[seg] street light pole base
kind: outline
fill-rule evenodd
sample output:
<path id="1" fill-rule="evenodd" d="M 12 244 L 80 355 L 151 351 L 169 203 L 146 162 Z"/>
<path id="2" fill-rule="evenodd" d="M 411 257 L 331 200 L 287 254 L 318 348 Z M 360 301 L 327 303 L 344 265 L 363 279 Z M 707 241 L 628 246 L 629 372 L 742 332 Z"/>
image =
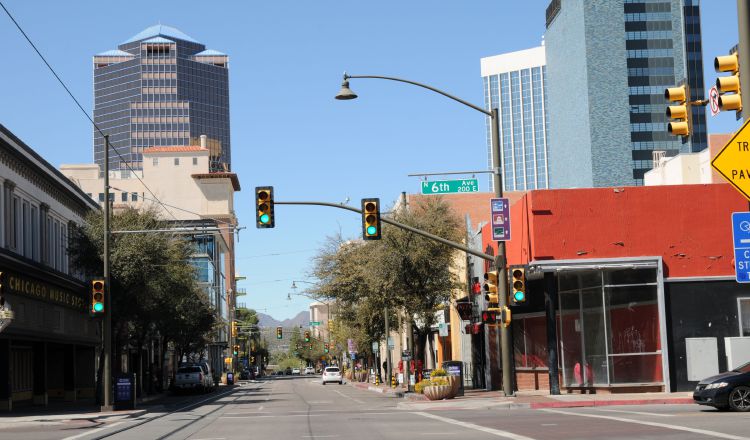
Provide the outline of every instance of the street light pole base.
<path id="1" fill-rule="evenodd" d="M 107 406 L 103 405 L 100 408 L 100 412 L 112 412 L 114 411 L 114 407 L 111 405 Z"/>

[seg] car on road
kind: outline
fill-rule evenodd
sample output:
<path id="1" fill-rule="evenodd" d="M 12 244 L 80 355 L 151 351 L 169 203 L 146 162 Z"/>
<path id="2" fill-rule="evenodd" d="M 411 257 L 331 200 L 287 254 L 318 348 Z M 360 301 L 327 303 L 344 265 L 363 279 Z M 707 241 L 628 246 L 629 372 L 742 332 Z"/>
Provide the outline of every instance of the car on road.
<path id="1" fill-rule="evenodd" d="M 343 380 L 340 369 L 337 367 L 326 367 L 322 375 L 322 384 L 324 385 L 329 382 L 337 382 L 339 385 L 343 384 Z"/>
<path id="2" fill-rule="evenodd" d="M 315 369 L 312 367 L 306 367 L 304 371 L 305 376 L 306 375 L 311 374 L 315 374 Z"/>
<path id="3" fill-rule="evenodd" d="M 300 369 L 299 368 L 295 368 L 292 370 L 292 374 L 295 375 L 300 375 L 301 373 Z"/>
<path id="4" fill-rule="evenodd" d="M 185 390 L 206 391 L 206 384 L 204 370 L 198 365 L 182 366 L 177 370 L 175 378 L 175 388 L 179 390 Z"/>
<path id="5" fill-rule="evenodd" d="M 292 370 L 291 367 L 287 367 L 284 372 L 284 375 L 290 375 L 292 374 Z"/>
<path id="6" fill-rule="evenodd" d="M 734 411 L 739 411 L 746 412 L 750 411 L 750 362 L 749 362 L 730 371 L 701 380 L 694 390 L 693 398 L 695 402 L 701 405 L 709 405 L 721 410 L 730 409 Z"/>

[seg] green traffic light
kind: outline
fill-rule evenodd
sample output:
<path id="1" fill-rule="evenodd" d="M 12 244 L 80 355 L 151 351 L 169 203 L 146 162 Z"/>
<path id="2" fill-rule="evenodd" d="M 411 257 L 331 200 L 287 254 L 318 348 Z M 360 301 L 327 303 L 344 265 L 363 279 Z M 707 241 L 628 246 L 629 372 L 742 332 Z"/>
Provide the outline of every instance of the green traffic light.
<path id="1" fill-rule="evenodd" d="M 514 293 L 514 297 L 515 301 L 520 302 L 524 301 L 525 297 L 524 293 L 519 291 Z"/>
<path id="2" fill-rule="evenodd" d="M 104 308 L 103 304 L 101 303 L 95 303 L 93 307 L 94 311 L 97 312 L 102 312 Z"/>
<path id="3" fill-rule="evenodd" d="M 375 235 L 377 232 L 377 228 L 374 226 L 368 226 L 366 230 L 368 235 Z"/>
<path id="4" fill-rule="evenodd" d="M 268 223 L 270 219 L 270 216 L 267 214 L 262 214 L 260 217 L 260 222 L 264 224 Z"/>

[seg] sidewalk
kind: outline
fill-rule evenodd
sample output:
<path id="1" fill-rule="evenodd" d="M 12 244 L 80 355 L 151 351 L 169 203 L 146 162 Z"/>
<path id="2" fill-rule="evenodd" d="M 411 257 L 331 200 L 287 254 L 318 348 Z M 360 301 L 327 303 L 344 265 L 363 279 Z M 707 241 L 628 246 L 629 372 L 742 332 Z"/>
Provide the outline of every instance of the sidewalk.
<path id="1" fill-rule="evenodd" d="M 399 408 L 408 409 L 460 409 L 499 408 L 525 408 L 534 409 L 583 407 L 625 405 L 667 404 L 693 404 L 692 392 L 660 393 L 588 394 L 572 394 L 550 395 L 548 391 L 518 391 L 514 397 L 505 397 L 501 391 L 465 390 L 465 395 L 453 399 L 438 401 L 429 401 L 423 395 L 414 393 L 407 393 L 404 388 L 391 388 L 383 385 L 377 386 L 373 384 L 350 382 L 349 384 L 357 388 L 404 398 L 404 402 L 399 403 Z"/>

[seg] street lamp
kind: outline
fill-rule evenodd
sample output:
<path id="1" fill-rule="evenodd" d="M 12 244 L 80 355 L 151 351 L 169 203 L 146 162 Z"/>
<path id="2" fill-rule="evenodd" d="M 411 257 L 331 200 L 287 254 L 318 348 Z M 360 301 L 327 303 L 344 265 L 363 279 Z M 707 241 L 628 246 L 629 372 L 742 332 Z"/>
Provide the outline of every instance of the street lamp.
<path id="1" fill-rule="evenodd" d="M 343 76 L 341 91 L 334 97 L 338 100 L 352 100 L 358 97 L 349 87 L 349 79 L 355 78 L 370 79 L 382 79 L 415 85 L 429 90 L 444 96 L 482 113 L 491 118 L 491 140 L 493 184 L 496 198 L 501 198 L 503 194 L 502 183 L 502 173 L 499 155 L 499 120 L 497 108 L 486 110 L 441 90 L 428 85 L 413 81 L 395 77 L 368 75 L 349 75 L 345 72 Z M 510 335 L 509 328 L 502 326 L 501 331 L 502 365 L 503 375 L 503 390 L 506 397 L 514 394 L 512 388 L 511 371 L 512 342 Z M 506 269 L 505 246 L 505 241 L 497 241 L 498 252 L 495 261 L 499 279 L 498 290 L 500 308 L 507 306 L 507 294 L 508 290 Z"/>

